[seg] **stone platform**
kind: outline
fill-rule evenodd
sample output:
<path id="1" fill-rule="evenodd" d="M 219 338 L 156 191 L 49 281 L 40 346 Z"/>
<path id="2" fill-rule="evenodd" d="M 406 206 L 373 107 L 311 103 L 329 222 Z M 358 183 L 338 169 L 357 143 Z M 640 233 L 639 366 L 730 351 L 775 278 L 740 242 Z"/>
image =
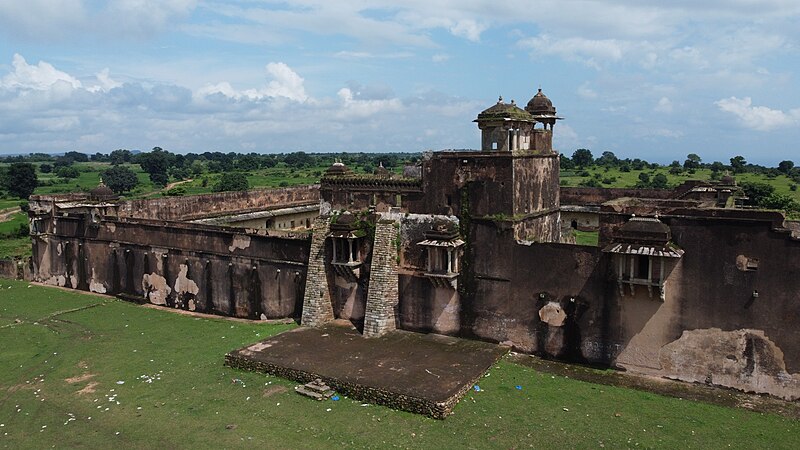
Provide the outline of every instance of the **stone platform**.
<path id="1" fill-rule="evenodd" d="M 437 335 L 395 331 L 378 338 L 364 338 L 357 330 L 337 325 L 328 325 L 321 328 L 298 328 L 241 349 L 230 352 L 225 357 L 226 365 L 240 369 L 267 373 L 303 383 L 319 378 L 338 392 L 357 400 L 422 414 L 439 419 L 444 419 L 465 393 L 509 349 L 495 344 Z"/>

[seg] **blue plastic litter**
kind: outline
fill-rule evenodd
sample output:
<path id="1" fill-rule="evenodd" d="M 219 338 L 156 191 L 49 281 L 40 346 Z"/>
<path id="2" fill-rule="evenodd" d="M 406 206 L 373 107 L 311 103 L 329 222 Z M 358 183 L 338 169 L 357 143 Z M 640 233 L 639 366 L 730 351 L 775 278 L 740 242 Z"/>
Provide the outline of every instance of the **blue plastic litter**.
<path id="1" fill-rule="evenodd" d="M 333 395 L 335 396 L 331 397 L 331 400 L 336 401 L 338 401 L 340 399 L 338 395 Z"/>
<path id="2" fill-rule="evenodd" d="M 518 385 L 517 385 L 514 387 L 518 390 L 522 390 L 522 386 Z"/>
<path id="3" fill-rule="evenodd" d="M 476 392 L 480 392 L 481 390 L 481 389 L 478 385 L 474 385 L 474 389 Z"/>

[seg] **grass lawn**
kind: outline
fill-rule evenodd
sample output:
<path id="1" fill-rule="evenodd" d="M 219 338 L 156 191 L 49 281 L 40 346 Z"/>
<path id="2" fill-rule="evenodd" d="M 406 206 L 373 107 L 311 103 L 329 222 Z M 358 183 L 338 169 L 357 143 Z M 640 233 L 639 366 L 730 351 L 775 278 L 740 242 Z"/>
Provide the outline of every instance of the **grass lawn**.
<path id="1" fill-rule="evenodd" d="M 31 255 L 32 253 L 31 237 L 7 238 L 0 237 L 0 258 L 23 258 Z"/>
<path id="2" fill-rule="evenodd" d="M 428 448 L 584 448 L 588 447 L 741 448 L 800 448 L 800 421 L 769 414 L 760 414 L 616 387 L 593 384 L 541 372 L 502 359 L 480 383 L 481 392 L 470 392 L 447 420 L 441 421 L 348 400 L 316 402 L 293 393 L 293 383 L 278 378 L 235 370 L 222 366 L 224 353 L 295 326 L 237 322 L 190 317 L 90 295 L 0 280 L 0 368 L 0 446 L 10 448 L 78 447 L 85 448 L 226 448 L 244 445 L 265 448 L 401 447 Z"/>
<path id="3" fill-rule="evenodd" d="M 580 245 L 593 246 L 597 246 L 599 239 L 599 231 L 586 231 L 574 230 L 575 235 L 576 239 L 576 244 Z"/>

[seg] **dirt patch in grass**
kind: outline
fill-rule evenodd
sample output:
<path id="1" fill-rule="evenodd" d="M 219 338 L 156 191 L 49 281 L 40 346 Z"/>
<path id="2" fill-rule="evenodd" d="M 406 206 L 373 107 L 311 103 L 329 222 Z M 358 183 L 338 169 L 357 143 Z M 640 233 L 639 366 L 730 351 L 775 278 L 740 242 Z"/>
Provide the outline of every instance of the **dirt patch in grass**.
<path id="1" fill-rule="evenodd" d="M 92 381 L 87 384 L 84 388 L 76 392 L 76 394 L 81 395 L 89 394 L 97 392 L 96 391 L 96 387 L 100 384 L 97 382 Z"/>
<path id="2" fill-rule="evenodd" d="M 735 408 L 740 408 L 765 413 L 772 413 L 800 420 L 800 402 L 786 401 L 765 395 L 747 393 L 725 388 L 695 383 L 689 383 L 650 376 L 639 375 L 608 369 L 600 369 L 574 364 L 570 364 L 538 358 L 530 355 L 515 353 L 507 356 L 509 361 L 535 369 L 539 371 L 587 382 L 628 388 L 650 392 L 661 395 Z"/>
<path id="3" fill-rule="evenodd" d="M 86 381 L 96 376 L 96 374 L 89 373 L 85 373 L 80 375 L 68 378 L 67 378 L 63 381 L 65 381 L 70 384 L 80 383 L 81 382 Z"/>
<path id="4" fill-rule="evenodd" d="M 263 390 L 263 397 L 269 397 L 273 395 L 280 394 L 288 391 L 287 387 L 277 385 L 273 385 Z"/>

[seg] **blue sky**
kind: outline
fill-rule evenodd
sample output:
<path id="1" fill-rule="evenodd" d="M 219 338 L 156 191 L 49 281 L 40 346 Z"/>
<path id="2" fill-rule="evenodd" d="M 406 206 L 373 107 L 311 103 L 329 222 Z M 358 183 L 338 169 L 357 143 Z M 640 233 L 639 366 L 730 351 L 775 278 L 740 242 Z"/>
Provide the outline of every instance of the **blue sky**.
<path id="1" fill-rule="evenodd" d="M 566 119 L 555 127 L 555 147 L 569 156 L 576 148 L 590 148 L 596 156 L 608 149 L 619 156 L 669 162 L 695 152 L 708 162 L 742 154 L 748 161 L 772 165 L 785 158 L 800 162 L 800 88 L 800 3 L 796 0 L 675 0 L 669 2 L 634 0 L 507 0 L 503 2 L 470 0 L 250 1 L 139 0 L 0 0 L 0 154 L 67 151 L 106 152 L 119 148 L 148 150 L 156 145 L 175 152 L 414 151 L 479 147 L 479 134 L 472 119 L 501 96 L 525 104 L 540 86 Z"/>

